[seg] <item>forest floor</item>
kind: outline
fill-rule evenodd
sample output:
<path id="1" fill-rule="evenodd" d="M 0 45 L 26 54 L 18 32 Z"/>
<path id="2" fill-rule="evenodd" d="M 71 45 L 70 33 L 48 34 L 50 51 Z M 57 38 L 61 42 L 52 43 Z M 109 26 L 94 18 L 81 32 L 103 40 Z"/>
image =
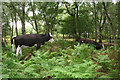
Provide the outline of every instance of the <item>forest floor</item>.
<path id="1" fill-rule="evenodd" d="M 96 50 L 93 46 L 89 46 L 86 44 L 78 45 L 78 42 L 68 41 L 69 40 L 58 39 L 60 40 L 56 40 L 53 43 L 47 42 L 37 51 L 36 52 L 35 47 L 27 48 L 22 48 L 23 56 L 18 56 L 17 58 L 14 52 L 12 52 L 11 45 L 7 45 L 6 47 L 6 51 L 3 53 L 2 54 L 2 77 L 5 78 L 119 78 L 119 59 L 118 54 L 120 51 L 118 47 L 115 51 L 113 46 L 109 47 L 104 48 L 106 49 Z"/>

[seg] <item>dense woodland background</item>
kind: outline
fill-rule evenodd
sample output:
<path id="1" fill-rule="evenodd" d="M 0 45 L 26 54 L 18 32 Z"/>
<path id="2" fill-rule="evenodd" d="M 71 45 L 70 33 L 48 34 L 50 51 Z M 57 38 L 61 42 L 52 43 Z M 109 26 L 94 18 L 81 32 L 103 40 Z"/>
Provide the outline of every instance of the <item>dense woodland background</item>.
<path id="1" fill-rule="evenodd" d="M 4 53 L 2 53 L 3 57 L 2 56 L 3 73 L 2 71 L 3 77 L 4 78 L 25 78 L 29 77 L 34 78 L 66 78 L 64 77 L 73 78 L 119 78 L 119 66 L 118 68 L 119 62 L 120 42 L 120 2 L 115 3 L 115 4 L 111 2 L 3 2 L 2 5 L 2 42 L 4 42 L 3 49 Z M 56 41 L 53 43 L 47 43 L 36 52 L 34 48 L 35 47 L 33 47 L 29 49 L 23 49 L 23 52 L 24 56 L 18 58 L 18 56 L 16 59 L 15 53 L 12 52 L 10 41 L 13 36 L 23 35 L 28 34 L 35 34 L 35 33 L 39 34 L 43 34 L 52 33 L 53 37 Z M 92 47 L 90 47 L 86 44 L 78 45 L 77 41 L 78 41 L 82 38 L 89 39 L 97 42 L 101 44 L 106 46 L 101 49 L 102 50 L 97 50 Z M 19 25 L 18 22 L 22 22 Z"/>
<path id="2" fill-rule="evenodd" d="M 14 36 L 27 34 L 38 33 L 51 33 L 54 35 L 62 34 L 64 39 L 64 35 L 67 35 L 72 38 L 77 39 L 81 38 L 81 37 L 94 39 L 100 43 L 102 43 L 102 40 L 107 40 L 107 42 L 114 42 L 115 44 L 119 43 L 117 41 L 120 37 L 120 21 L 118 21 L 120 17 L 119 15 L 120 13 L 119 9 L 120 5 L 120 3 L 119 2 L 115 4 L 111 2 L 106 2 L 108 3 L 102 2 L 94 2 L 88 3 L 90 2 L 83 3 L 81 6 L 81 2 L 76 2 L 72 3 L 66 2 L 32 2 L 15 2 L 5 3 L 5 1 L 2 5 L 2 30 L 3 34 L 2 35 L 4 39 L 5 42 L 7 42 L 6 38 L 11 37 L 11 38 Z M 32 27 L 26 26 L 26 22 L 32 25 Z M 21 25 L 17 25 L 17 21 L 21 21 Z M 21 26 L 21 28 L 19 30 L 17 26 Z"/>

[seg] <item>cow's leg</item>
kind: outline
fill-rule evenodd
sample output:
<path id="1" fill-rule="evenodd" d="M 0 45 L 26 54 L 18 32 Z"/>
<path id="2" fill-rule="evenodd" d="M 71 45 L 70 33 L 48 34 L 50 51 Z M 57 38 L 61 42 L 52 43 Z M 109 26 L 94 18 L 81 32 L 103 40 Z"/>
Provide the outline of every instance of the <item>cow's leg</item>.
<path id="1" fill-rule="evenodd" d="M 20 49 L 19 45 L 18 44 L 16 51 L 16 55 L 17 57 Z"/>
<path id="2" fill-rule="evenodd" d="M 20 53 L 22 57 L 22 48 L 20 46 Z"/>
<path id="3" fill-rule="evenodd" d="M 36 50 L 38 50 L 41 46 L 42 45 L 37 44 Z"/>
<path id="4" fill-rule="evenodd" d="M 15 51 L 14 46 L 14 44 L 12 44 L 12 51 L 14 52 Z"/>
<path id="5" fill-rule="evenodd" d="M 43 46 L 45 42 L 44 42 L 39 46 L 42 47 Z"/>

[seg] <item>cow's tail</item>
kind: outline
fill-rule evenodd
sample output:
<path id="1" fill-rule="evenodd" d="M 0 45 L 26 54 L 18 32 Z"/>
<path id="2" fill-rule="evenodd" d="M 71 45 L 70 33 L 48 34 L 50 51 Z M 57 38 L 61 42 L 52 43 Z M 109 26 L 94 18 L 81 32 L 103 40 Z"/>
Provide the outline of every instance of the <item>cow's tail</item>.
<path id="1" fill-rule="evenodd" d="M 12 50 L 14 53 L 15 49 L 14 48 L 13 39 L 17 38 L 15 37 L 14 36 L 11 40 Z"/>

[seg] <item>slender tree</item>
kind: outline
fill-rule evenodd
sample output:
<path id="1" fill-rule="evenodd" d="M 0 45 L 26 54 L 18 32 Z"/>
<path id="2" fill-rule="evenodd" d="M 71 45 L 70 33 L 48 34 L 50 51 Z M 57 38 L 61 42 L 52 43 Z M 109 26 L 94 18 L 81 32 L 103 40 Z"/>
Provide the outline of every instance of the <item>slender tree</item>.
<path id="1" fill-rule="evenodd" d="M 12 13 L 11 15 L 12 23 L 11 34 L 11 40 L 13 36 L 14 24 L 14 19 Z"/>
<path id="2" fill-rule="evenodd" d="M 120 0 L 118 3 L 118 39 L 120 39 Z"/>
<path id="3" fill-rule="evenodd" d="M 22 2 L 22 11 L 21 13 L 21 10 L 17 9 L 15 5 L 14 6 L 13 2 L 11 2 L 11 6 L 13 7 L 14 13 L 15 11 L 18 15 L 21 21 L 22 25 L 22 33 L 23 35 L 26 34 L 25 29 L 25 2 Z M 22 15 L 20 14 L 22 13 Z"/>
<path id="4" fill-rule="evenodd" d="M 116 42 L 117 44 L 116 35 L 115 27 L 114 27 L 111 19 L 109 15 L 108 14 L 107 8 L 106 7 L 105 2 L 102 2 L 102 3 L 104 7 L 105 13 L 110 24 L 112 30 L 114 41 L 114 45 L 116 50 Z"/>
<path id="5" fill-rule="evenodd" d="M 16 16 L 17 18 L 16 12 L 14 12 L 15 16 L 15 26 L 16 36 L 18 36 L 18 32 L 17 25 L 17 20 Z"/>
<path id="6" fill-rule="evenodd" d="M 94 19 L 95 25 L 95 41 L 97 41 L 97 34 L 98 36 L 97 29 L 97 17 L 96 6 L 95 2 L 93 2 L 94 8 L 94 17 L 95 21 Z"/>
<path id="7" fill-rule="evenodd" d="M 31 10 L 32 8 L 33 15 L 35 26 L 35 30 L 37 33 L 37 35 L 39 31 L 38 30 L 37 17 L 35 11 L 35 3 L 30 2 Z"/>
<path id="8" fill-rule="evenodd" d="M 70 12 L 69 8 L 68 8 L 67 4 L 65 4 L 67 11 L 68 14 L 74 18 L 72 18 L 73 20 L 73 28 L 74 26 L 73 30 L 75 38 L 77 39 L 77 34 L 76 27 L 75 23 L 76 25 L 75 16 L 75 7 L 73 8 L 73 12 Z"/>
<path id="9" fill-rule="evenodd" d="M 21 19 L 22 25 L 22 33 L 23 35 L 26 34 L 25 29 L 25 2 L 23 2 L 22 7 L 22 15 Z"/>

